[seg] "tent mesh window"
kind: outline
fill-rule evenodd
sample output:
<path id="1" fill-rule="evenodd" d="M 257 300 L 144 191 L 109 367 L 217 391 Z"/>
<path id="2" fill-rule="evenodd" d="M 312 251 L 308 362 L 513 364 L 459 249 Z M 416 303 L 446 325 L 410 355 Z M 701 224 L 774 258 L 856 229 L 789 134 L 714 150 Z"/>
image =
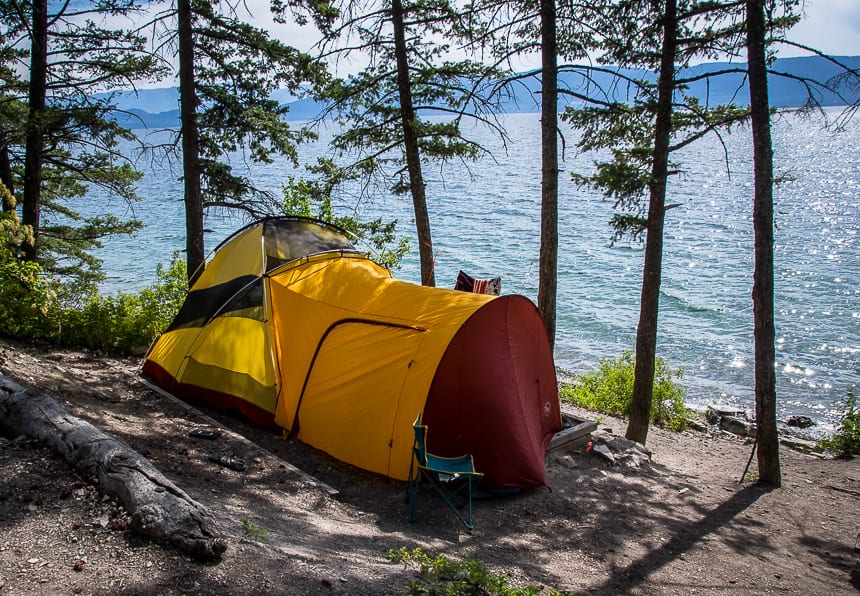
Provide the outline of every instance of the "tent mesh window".
<path id="1" fill-rule="evenodd" d="M 267 221 L 264 230 L 266 261 L 265 272 L 270 272 L 287 262 L 307 256 L 324 252 L 335 251 L 356 252 L 354 246 L 340 234 L 332 230 L 324 228 L 313 222 L 278 219 Z"/>

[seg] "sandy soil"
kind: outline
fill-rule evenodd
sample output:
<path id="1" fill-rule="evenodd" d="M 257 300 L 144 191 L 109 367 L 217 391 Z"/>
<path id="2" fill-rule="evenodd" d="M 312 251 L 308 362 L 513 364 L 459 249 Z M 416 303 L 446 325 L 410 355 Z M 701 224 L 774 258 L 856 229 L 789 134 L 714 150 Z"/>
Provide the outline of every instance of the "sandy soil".
<path id="1" fill-rule="evenodd" d="M 233 417 L 186 407 L 147 388 L 136 375 L 140 361 L 1 342 L 0 372 L 20 383 L 54 395 L 69 412 L 126 441 L 218 518 L 229 548 L 219 563 L 201 564 L 166 546 L 133 534 L 124 510 L 54 455 L 25 437 L 0 437 L 0 594 L 406 594 L 416 571 L 386 560 L 385 551 L 402 547 L 436 549 L 455 559 L 469 552 L 515 586 L 540 584 L 575 594 L 732 594 L 743 593 L 850 594 L 860 589 L 860 554 L 854 549 L 860 526 L 860 463 L 856 460 L 826 460 L 782 449 L 783 487 L 772 491 L 749 480 L 737 485 L 750 453 L 750 442 L 717 432 L 670 433 L 653 428 L 649 435 L 650 463 L 640 467 L 612 464 L 580 446 L 547 454 L 548 487 L 511 497 L 476 502 L 474 533 L 470 534 L 444 509 L 413 525 L 406 522 L 405 485 L 351 468 L 301 444 L 252 427 Z M 228 448 L 249 464 L 244 472 L 234 471 L 209 461 L 209 453 Z M 190 438 L 189 430 L 220 427 L 222 435 L 213 441 Z M 599 429 L 623 435 L 624 423 L 602 416 Z"/>

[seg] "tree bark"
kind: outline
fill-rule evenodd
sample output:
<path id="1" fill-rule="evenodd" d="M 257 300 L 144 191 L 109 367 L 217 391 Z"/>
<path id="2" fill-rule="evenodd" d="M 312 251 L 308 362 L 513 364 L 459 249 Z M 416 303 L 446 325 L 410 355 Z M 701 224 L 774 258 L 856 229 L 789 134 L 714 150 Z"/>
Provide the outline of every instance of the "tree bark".
<path id="1" fill-rule="evenodd" d="M 43 160 L 43 135 L 46 112 L 48 29 L 48 0 L 33 0 L 32 5 L 31 44 L 28 121 L 26 126 L 25 145 L 25 162 L 22 216 L 22 223 L 32 228 L 31 242 L 25 242 L 22 248 L 25 260 L 36 261 L 38 257 L 38 252 L 41 206 L 41 191 Z"/>
<path id="2" fill-rule="evenodd" d="M 639 324 L 637 328 L 634 382 L 630 414 L 626 438 L 645 444 L 649 428 L 654 382 L 663 246 L 663 237 L 668 170 L 669 147 L 671 136 L 671 121 L 675 74 L 675 56 L 677 45 L 677 11 L 676 0 L 666 0 L 664 7 L 664 20 L 660 70 L 658 81 L 658 96 L 650 189 L 646 242 L 641 293 Z"/>
<path id="3" fill-rule="evenodd" d="M 14 182 L 9 154 L 9 141 L 8 132 L 0 125 L 0 181 L 8 191 L 10 197 L 14 197 Z M 7 196 L 4 192 L 2 203 L 2 211 L 7 212 L 13 211 L 15 207 L 14 202 L 7 201 Z"/>
<path id="4" fill-rule="evenodd" d="M 773 248 L 773 159 L 765 50 L 766 36 L 764 5 L 763 0 L 747 0 L 747 51 L 754 162 L 754 183 L 753 222 L 755 242 L 753 296 L 755 371 L 755 389 L 758 469 L 760 482 L 777 486 L 781 485 L 776 407 Z"/>
<path id="5" fill-rule="evenodd" d="M 133 530 L 145 536 L 166 541 L 182 551 L 202 561 L 216 560 L 226 549 L 226 541 L 218 536 L 215 521 L 207 510 L 164 476 L 147 460 L 118 439 L 99 430 L 87 422 L 70 415 L 51 397 L 28 389 L 0 375 L 0 430 L 15 436 L 24 434 L 37 440 L 62 456 L 72 467 L 85 476 L 96 478 L 102 492 L 117 499 L 131 516 Z"/>
<path id="6" fill-rule="evenodd" d="M 435 286 L 434 260 L 430 222 L 426 199 L 426 189 L 422 172 L 416 124 L 416 115 L 413 107 L 405 37 L 404 13 L 401 0 L 392 0 L 391 6 L 397 70 L 397 81 L 400 100 L 400 113 L 403 131 L 406 161 L 415 218 L 420 260 L 422 285 Z"/>
<path id="7" fill-rule="evenodd" d="M 539 274 L 538 307 L 546 326 L 551 347 L 554 347 L 556 324 L 558 240 L 558 152 L 557 65 L 556 8 L 555 0 L 541 0 L 540 6 L 541 22 L 542 79 L 541 86 L 541 144 L 542 148 L 541 195 L 541 232 Z"/>
<path id="8" fill-rule="evenodd" d="M 201 186 L 201 171 L 199 157 L 199 134 L 197 120 L 198 102 L 195 89 L 193 21 L 191 0 L 177 0 L 178 20 L 179 74 L 180 109 L 183 158 L 184 196 L 186 223 L 186 255 L 189 284 L 201 273 L 205 264 L 203 205 Z"/>

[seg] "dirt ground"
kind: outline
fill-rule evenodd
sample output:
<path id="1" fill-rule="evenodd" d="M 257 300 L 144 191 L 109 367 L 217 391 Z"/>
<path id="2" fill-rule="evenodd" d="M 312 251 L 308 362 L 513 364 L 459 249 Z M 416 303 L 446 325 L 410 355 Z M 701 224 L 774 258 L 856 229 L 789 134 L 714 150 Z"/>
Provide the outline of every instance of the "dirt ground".
<path id="1" fill-rule="evenodd" d="M 860 554 L 854 549 L 860 526 L 860 464 L 857 460 L 827 460 L 781 449 L 783 487 L 770 491 L 749 480 L 737 486 L 752 448 L 748 441 L 715 432 L 672 433 L 652 428 L 648 438 L 652 462 L 638 468 L 612 464 L 580 446 L 547 454 L 548 487 L 510 497 L 475 502 L 475 531 L 470 534 L 444 509 L 412 525 L 406 521 L 405 485 L 354 469 L 304 445 L 252 427 L 233 417 L 186 407 L 149 389 L 138 377 L 139 360 L 0 342 L 0 372 L 18 382 L 54 395 L 69 412 L 124 440 L 218 518 L 229 548 L 218 563 L 201 564 L 167 546 L 133 534 L 123 509 L 53 454 L 24 437 L 0 437 L 0 594 L 406 594 L 416 571 L 386 560 L 387 549 L 437 549 L 453 560 L 469 553 L 517 586 L 544 585 L 575 594 L 848 594 L 860 589 Z M 226 448 L 248 462 L 242 473 L 213 463 L 207 455 Z M 623 435 L 623 422 L 577 411 L 598 423 L 600 429 Z M 191 439 L 189 430 L 215 427 L 223 431 L 216 440 Z"/>

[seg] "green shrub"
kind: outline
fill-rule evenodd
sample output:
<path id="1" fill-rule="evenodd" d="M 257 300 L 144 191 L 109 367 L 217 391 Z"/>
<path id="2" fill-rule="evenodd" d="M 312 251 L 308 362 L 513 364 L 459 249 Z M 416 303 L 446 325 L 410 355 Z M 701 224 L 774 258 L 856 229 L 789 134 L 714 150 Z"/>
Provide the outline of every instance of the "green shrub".
<path id="1" fill-rule="evenodd" d="M 399 269 L 402 259 L 410 250 L 408 238 L 396 236 L 397 219 L 384 223 L 381 217 L 367 222 L 359 219 L 356 214 L 337 215 L 332 204 L 331 194 L 338 185 L 355 178 L 355 174 L 337 167 L 331 160 L 321 159 L 309 169 L 321 177 L 315 180 L 290 177 L 283 189 L 284 194 L 283 209 L 285 214 L 314 218 L 331 223 L 344 229 L 362 241 L 359 246 L 369 248 L 368 257 L 379 264 L 390 269 Z"/>
<path id="2" fill-rule="evenodd" d="M 588 374 L 579 375 L 573 382 L 560 388 L 560 399 L 584 408 L 620 417 L 628 417 L 632 400 L 635 366 L 633 352 L 627 351 L 618 359 L 600 359 L 598 370 Z M 657 358 L 655 364 L 655 372 L 651 413 L 651 423 L 679 431 L 686 429 L 693 417 L 693 413 L 685 404 L 686 389 L 680 382 L 682 371 L 678 369 L 670 369 L 662 359 Z"/>
<path id="3" fill-rule="evenodd" d="M 34 262 L 11 259 L 0 262 L 0 319 L 0 334 L 17 339 L 32 338 L 43 338 L 50 333 L 51 326 L 50 321 L 51 315 L 58 310 L 57 293 L 52 281 L 44 276 L 38 264 Z"/>
<path id="4" fill-rule="evenodd" d="M 57 345 L 86 347 L 125 353 L 138 353 L 147 348 L 151 343 L 170 323 L 184 300 L 187 290 L 187 279 L 184 261 L 176 254 L 168 268 L 158 264 L 156 283 L 136 294 L 120 293 L 115 296 L 101 296 L 92 291 L 80 296 L 68 293 L 68 289 L 51 277 L 45 276 L 36 263 L 10 259 L 0 262 L 0 291 L 4 298 L 0 307 L 0 335 L 21 339 L 49 341 Z"/>
<path id="5" fill-rule="evenodd" d="M 259 525 L 247 518 L 242 520 L 242 524 L 244 529 L 244 537 L 254 540 L 258 542 L 265 543 L 267 539 L 267 530 L 263 527 Z"/>
<path id="6" fill-rule="evenodd" d="M 845 406 L 840 422 L 840 426 L 831 438 L 820 440 L 817 447 L 843 457 L 852 457 L 860 454 L 860 412 L 856 407 L 856 397 L 852 389 L 848 389 L 848 394 Z"/>
<path id="7" fill-rule="evenodd" d="M 402 563 L 406 566 L 411 566 L 418 570 L 418 578 L 411 581 L 409 586 L 411 594 L 434 594 L 450 596 L 471 595 L 528 596 L 548 595 L 559 596 L 564 593 L 555 589 L 538 586 L 527 586 L 523 588 L 512 588 L 504 576 L 487 570 L 482 563 L 471 556 L 467 555 L 462 562 L 451 561 L 443 554 L 434 552 L 431 556 L 419 547 L 410 551 L 405 548 L 390 550 L 386 554 L 390 561 Z"/>
<path id="8" fill-rule="evenodd" d="M 171 265 L 166 269 L 159 263 L 156 270 L 157 282 L 136 294 L 120 293 L 114 296 L 95 295 L 87 299 L 80 309 L 68 308 L 62 313 L 57 342 L 66 345 L 82 345 L 97 349 L 136 353 L 146 349 L 152 342 L 172 321 L 182 304 L 187 292 L 187 279 L 184 261 L 175 254 Z"/>

